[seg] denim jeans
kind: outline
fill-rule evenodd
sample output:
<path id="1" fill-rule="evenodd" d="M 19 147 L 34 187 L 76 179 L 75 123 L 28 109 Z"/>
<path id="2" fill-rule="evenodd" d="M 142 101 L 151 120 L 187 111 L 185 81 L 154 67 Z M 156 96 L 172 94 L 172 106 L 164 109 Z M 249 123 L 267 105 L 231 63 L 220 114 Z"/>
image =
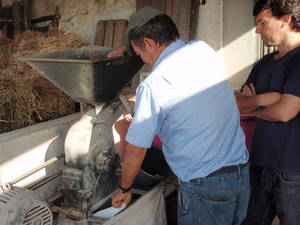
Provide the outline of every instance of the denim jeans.
<path id="1" fill-rule="evenodd" d="M 240 225 L 246 216 L 250 192 L 249 173 L 249 165 L 241 169 L 239 167 L 237 172 L 227 173 L 214 176 L 209 176 L 192 180 L 188 182 L 180 182 L 178 201 L 178 213 L 177 215 L 178 225 Z"/>
<path id="2" fill-rule="evenodd" d="M 252 165 L 250 169 L 251 195 L 246 221 L 242 224 L 257 225 L 271 225 L 275 215 L 278 215 L 281 225 L 300 225 L 300 175 L 291 174 L 274 169 Z"/>

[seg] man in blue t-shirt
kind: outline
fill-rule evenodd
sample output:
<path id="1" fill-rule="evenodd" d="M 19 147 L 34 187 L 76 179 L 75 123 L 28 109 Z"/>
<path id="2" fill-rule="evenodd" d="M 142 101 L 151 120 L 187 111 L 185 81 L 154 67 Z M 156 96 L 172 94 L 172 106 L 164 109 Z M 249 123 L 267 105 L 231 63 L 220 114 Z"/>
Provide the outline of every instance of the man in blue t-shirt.
<path id="1" fill-rule="evenodd" d="M 241 112 L 253 113 L 257 117 L 250 158 L 251 196 L 245 224 L 258 225 L 271 225 L 275 215 L 279 217 L 281 224 L 298 225 L 300 220 L 300 116 L 299 112 L 300 108 L 300 0 L 259 0 L 256 4 L 253 13 L 256 19 L 256 31 L 260 36 L 266 46 L 276 46 L 278 51 L 265 56 L 255 65 L 241 92 L 237 97 L 237 102 Z"/>
<path id="2" fill-rule="evenodd" d="M 180 183 L 178 205 L 178 225 L 194 225 L 198 224 L 213 225 L 225 225 L 240 224 L 246 215 L 250 189 L 247 163 L 248 159 L 248 152 L 245 145 L 245 139 L 239 124 L 239 113 L 231 87 L 224 73 L 215 51 L 203 41 L 192 41 L 185 43 L 178 39 L 179 35 L 175 24 L 167 15 L 154 12 L 153 16 L 145 20 L 141 19 L 142 15 L 152 9 L 147 7 L 140 10 L 129 18 L 128 40 L 135 53 L 141 57 L 143 61 L 152 67 L 151 73 L 138 87 L 136 93 L 136 100 L 134 117 L 127 133 L 126 140 L 129 144 L 126 147 L 119 192 L 112 199 L 113 206 L 120 207 L 123 202 L 129 203 L 131 196 L 130 188 L 145 156 L 146 150 L 151 146 L 154 136 L 158 135 L 163 143 L 162 149 L 166 159 L 172 170 L 177 176 Z M 138 21 L 139 25 L 132 26 L 132 20 Z"/>

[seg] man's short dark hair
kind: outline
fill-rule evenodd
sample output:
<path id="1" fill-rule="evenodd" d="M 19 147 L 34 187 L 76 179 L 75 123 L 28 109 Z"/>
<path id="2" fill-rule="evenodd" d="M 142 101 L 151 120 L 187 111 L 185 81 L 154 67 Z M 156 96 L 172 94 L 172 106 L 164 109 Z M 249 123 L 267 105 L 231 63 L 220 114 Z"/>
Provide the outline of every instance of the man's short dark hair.
<path id="1" fill-rule="evenodd" d="M 137 46 L 143 47 L 144 45 L 143 39 L 145 38 L 149 38 L 153 40 L 161 45 L 167 44 L 174 41 L 179 38 L 179 33 L 177 28 L 175 24 L 172 19 L 168 16 L 164 14 L 160 14 L 151 19 L 143 25 L 140 27 L 135 28 L 130 31 L 129 36 L 129 41 L 134 41 Z"/>
<path id="2" fill-rule="evenodd" d="M 253 16 L 255 16 L 255 17 L 260 13 L 265 10 L 270 9 L 271 9 L 270 2 L 270 0 L 258 0 L 255 5 L 253 11 Z"/>
<path id="3" fill-rule="evenodd" d="M 292 29 L 298 32 L 300 32 L 300 0 L 258 0 L 255 5 L 253 12 L 253 15 L 256 16 L 263 11 L 267 9 L 271 9 L 272 15 L 276 17 L 280 18 L 285 15 L 291 15 L 292 21 Z"/>

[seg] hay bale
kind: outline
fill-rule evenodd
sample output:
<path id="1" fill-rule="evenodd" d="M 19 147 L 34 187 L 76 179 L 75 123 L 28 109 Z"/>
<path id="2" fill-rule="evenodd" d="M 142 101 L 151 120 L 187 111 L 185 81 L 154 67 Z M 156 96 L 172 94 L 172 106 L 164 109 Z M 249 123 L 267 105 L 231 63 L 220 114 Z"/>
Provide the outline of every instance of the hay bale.
<path id="1" fill-rule="evenodd" d="M 20 128 L 40 122 L 58 118 L 75 112 L 75 101 L 56 87 L 25 62 L 18 60 L 18 57 L 36 54 L 45 53 L 74 48 L 78 48 L 84 46 L 78 37 L 73 34 L 58 30 L 52 30 L 47 34 L 27 30 L 23 33 L 17 36 L 15 39 L 0 43 L 0 129 L 0 133 Z"/>

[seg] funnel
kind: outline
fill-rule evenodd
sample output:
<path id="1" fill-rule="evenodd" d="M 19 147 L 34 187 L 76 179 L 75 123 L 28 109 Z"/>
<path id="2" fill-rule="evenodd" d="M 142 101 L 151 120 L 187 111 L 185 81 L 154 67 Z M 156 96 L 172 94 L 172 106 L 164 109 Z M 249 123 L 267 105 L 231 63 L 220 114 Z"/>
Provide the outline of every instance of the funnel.
<path id="1" fill-rule="evenodd" d="M 107 52 L 111 51 L 111 48 L 96 46 L 90 46 L 82 48 L 60 51 L 45 54 L 41 54 L 20 58 L 29 64 L 56 86 L 77 101 L 82 103 L 97 104 L 107 102 L 113 100 L 123 88 L 127 85 L 142 66 L 143 63 L 139 56 L 125 56 L 108 59 L 106 56 Z"/>

